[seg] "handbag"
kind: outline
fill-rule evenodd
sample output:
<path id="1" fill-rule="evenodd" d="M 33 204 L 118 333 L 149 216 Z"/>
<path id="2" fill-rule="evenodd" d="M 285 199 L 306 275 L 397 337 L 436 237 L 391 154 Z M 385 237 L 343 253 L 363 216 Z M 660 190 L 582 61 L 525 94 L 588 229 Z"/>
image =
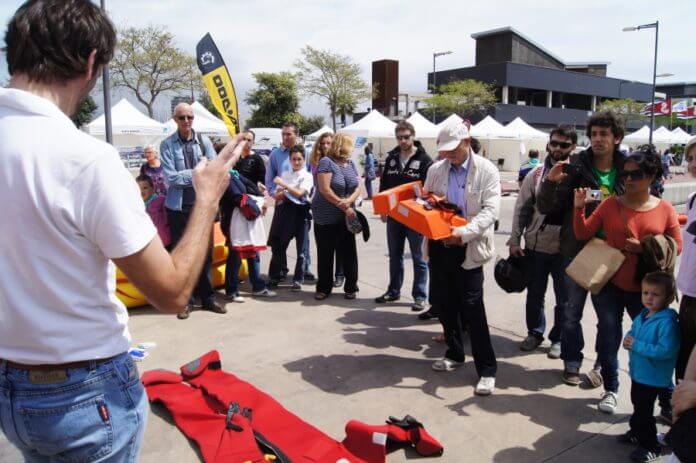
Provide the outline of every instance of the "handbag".
<path id="1" fill-rule="evenodd" d="M 566 269 L 566 273 L 574 282 L 594 295 L 598 294 L 620 268 L 624 261 L 625 257 L 621 250 L 612 247 L 603 240 L 595 237 L 590 240 L 586 244 L 570 263 Z M 633 235 L 628 227 L 626 218 L 620 205 L 617 199 L 617 206 L 619 209 L 619 213 L 623 221 L 627 236 L 632 237 Z"/>

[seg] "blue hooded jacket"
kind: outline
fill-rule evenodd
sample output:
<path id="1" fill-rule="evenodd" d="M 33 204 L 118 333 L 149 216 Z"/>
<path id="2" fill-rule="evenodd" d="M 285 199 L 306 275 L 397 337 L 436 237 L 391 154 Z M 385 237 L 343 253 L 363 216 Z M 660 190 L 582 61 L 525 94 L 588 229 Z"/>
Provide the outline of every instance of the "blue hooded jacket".
<path id="1" fill-rule="evenodd" d="M 645 385 L 657 387 L 667 387 L 671 382 L 680 345 L 680 333 L 677 313 L 674 309 L 666 308 L 647 318 L 648 309 L 644 309 L 633 321 L 632 327 L 626 335 L 634 337 L 634 342 L 629 354 L 629 373 L 632 380 Z"/>

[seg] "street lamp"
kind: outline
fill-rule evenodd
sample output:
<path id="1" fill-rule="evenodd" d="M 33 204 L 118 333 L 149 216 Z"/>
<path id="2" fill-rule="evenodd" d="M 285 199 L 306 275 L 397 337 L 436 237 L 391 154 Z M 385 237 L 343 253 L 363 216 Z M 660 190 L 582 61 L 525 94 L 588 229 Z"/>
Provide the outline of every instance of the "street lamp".
<path id="1" fill-rule="evenodd" d="M 655 100 L 656 82 L 657 74 L 656 69 L 658 45 L 659 25 L 659 21 L 654 21 L 656 22 L 637 26 L 627 27 L 622 28 L 624 32 L 637 31 L 637 30 L 654 28 L 655 30 L 654 64 L 653 71 L 653 78 L 651 102 L 650 134 L 649 135 L 649 144 L 652 144 L 652 140 L 654 127 L 654 108 Z"/>
<path id="2" fill-rule="evenodd" d="M 433 95 L 434 95 L 436 87 L 436 58 L 440 56 L 448 55 L 454 53 L 451 51 L 445 51 L 443 52 L 434 52 L 433 55 L 433 82 L 432 89 Z M 435 109 L 433 108 L 432 118 L 432 122 L 435 123 Z"/>
<path id="3" fill-rule="evenodd" d="M 110 83 L 108 63 L 103 68 L 103 93 L 104 105 L 105 127 L 105 138 L 107 143 L 112 144 L 113 140 L 112 131 L 111 102 L 110 93 Z M 101 9 L 106 13 L 105 4 L 105 0 L 101 0 Z"/>

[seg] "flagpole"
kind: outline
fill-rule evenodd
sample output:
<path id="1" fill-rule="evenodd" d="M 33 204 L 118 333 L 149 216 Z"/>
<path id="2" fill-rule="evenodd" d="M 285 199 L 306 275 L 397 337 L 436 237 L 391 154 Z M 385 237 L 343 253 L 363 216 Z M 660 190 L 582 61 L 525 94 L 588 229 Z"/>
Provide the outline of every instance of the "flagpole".
<path id="1" fill-rule="evenodd" d="M 103 68 L 103 96 L 105 123 L 105 138 L 107 143 L 112 144 L 113 142 L 112 128 L 111 105 L 110 84 L 108 62 Z M 101 0 L 101 9 L 106 13 L 105 4 L 105 0 Z"/>

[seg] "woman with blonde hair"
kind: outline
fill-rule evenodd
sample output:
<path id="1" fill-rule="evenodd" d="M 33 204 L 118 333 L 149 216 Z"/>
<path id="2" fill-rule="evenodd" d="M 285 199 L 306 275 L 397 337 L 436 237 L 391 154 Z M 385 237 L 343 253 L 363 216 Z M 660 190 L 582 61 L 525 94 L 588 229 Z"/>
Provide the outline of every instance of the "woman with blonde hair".
<path id="1" fill-rule="evenodd" d="M 317 190 L 314 196 L 311 207 L 315 224 L 315 236 L 318 258 L 318 275 L 315 298 L 319 300 L 326 299 L 331 293 L 333 286 L 333 268 L 334 256 L 338 253 L 342 254 L 345 277 L 345 299 L 354 299 L 357 292 L 358 267 L 355 235 L 348 230 L 346 220 L 354 220 L 356 215 L 353 204 L 359 195 L 359 175 L 355 166 L 350 158 L 353 150 L 353 141 L 350 136 L 343 134 L 336 134 L 333 139 L 328 155 L 320 159 L 317 165 Z"/>

